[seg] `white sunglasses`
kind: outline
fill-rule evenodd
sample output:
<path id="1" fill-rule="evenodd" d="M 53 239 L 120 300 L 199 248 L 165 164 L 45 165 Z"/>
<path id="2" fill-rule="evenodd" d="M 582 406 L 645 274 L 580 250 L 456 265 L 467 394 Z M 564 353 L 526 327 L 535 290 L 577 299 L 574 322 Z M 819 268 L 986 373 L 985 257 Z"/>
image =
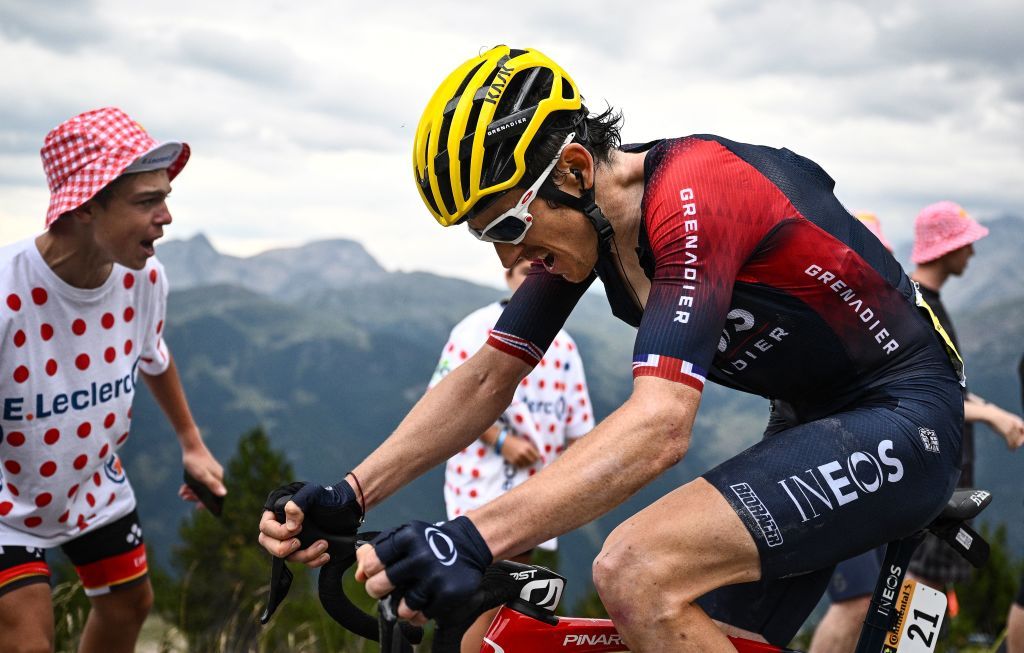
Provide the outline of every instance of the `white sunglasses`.
<path id="1" fill-rule="evenodd" d="M 524 193 L 516 204 L 493 220 L 482 230 L 475 229 L 467 224 L 469 231 L 478 239 L 482 241 L 496 243 L 519 244 L 524 238 L 527 232 L 533 223 L 533 217 L 529 210 L 529 206 L 536 197 L 537 193 L 554 168 L 562 152 L 572 141 L 575 136 L 575 132 L 571 132 L 567 137 L 550 163 L 538 178 Z"/>

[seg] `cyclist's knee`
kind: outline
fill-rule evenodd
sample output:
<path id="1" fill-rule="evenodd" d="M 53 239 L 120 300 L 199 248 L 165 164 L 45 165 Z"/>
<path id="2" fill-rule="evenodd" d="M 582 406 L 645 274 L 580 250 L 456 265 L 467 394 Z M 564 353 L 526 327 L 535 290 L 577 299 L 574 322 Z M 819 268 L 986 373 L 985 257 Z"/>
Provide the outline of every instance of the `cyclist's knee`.
<path id="1" fill-rule="evenodd" d="M 592 573 L 596 589 L 609 612 L 617 612 L 649 596 L 652 588 L 657 588 L 658 595 L 667 603 L 687 603 L 697 598 L 687 593 L 687 584 L 676 578 L 669 579 L 673 565 L 671 560 L 664 560 L 657 553 L 647 550 L 639 543 L 622 541 L 613 535 L 606 541 L 602 550 L 593 563 Z"/>

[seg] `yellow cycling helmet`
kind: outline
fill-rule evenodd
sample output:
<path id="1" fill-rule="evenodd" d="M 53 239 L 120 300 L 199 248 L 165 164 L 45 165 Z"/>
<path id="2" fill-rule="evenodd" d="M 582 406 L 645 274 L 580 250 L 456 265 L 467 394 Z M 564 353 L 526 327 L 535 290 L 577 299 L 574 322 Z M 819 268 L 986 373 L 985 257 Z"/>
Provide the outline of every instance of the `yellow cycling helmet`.
<path id="1" fill-rule="evenodd" d="M 419 193 L 436 220 L 444 227 L 463 221 L 484 197 L 496 195 L 517 185 L 526 173 L 525 153 L 553 112 L 580 110 L 583 104 L 577 87 L 565 71 L 548 57 L 535 50 L 498 46 L 462 64 L 444 80 L 426 106 L 416 131 L 413 153 L 413 167 Z"/>

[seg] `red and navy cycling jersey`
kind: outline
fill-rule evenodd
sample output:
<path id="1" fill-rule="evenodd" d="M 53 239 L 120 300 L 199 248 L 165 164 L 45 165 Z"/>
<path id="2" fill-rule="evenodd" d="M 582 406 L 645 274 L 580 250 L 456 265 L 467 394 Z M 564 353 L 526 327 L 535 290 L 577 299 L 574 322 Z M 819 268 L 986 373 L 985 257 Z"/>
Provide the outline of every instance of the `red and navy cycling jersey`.
<path id="1" fill-rule="evenodd" d="M 652 287 L 645 307 L 623 306 L 624 293 L 608 292 L 615 314 L 638 326 L 633 363 L 633 376 L 652 375 L 702 389 L 706 379 L 808 408 L 837 407 L 887 382 L 920 373 L 922 360 L 948 363 L 931 325 L 914 303 L 914 286 L 889 252 L 833 195 L 834 182 L 817 164 L 790 151 L 734 142 L 716 136 L 700 135 L 655 142 L 646 155 L 639 252 Z M 592 280 L 574 285 L 536 265 L 495 326 L 488 344 L 535 365 Z M 607 289 L 622 282 L 601 272 Z"/>

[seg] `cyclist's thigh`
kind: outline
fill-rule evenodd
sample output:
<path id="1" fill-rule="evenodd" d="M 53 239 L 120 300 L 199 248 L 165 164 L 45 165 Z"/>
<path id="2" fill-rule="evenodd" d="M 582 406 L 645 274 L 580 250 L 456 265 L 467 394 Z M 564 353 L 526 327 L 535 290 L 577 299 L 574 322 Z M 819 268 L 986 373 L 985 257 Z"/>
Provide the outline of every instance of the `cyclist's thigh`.
<path id="1" fill-rule="evenodd" d="M 828 585 L 828 594 L 831 602 L 841 602 L 872 594 L 881 566 L 884 556 L 885 544 L 871 550 L 841 562 L 837 565 Z"/>
<path id="2" fill-rule="evenodd" d="M 148 566 L 140 523 L 136 511 L 131 513 L 65 544 L 61 548 L 73 564 L 82 582 L 87 596 L 95 597 L 145 581 L 148 570 Z"/>
<path id="3" fill-rule="evenodd" d="M 883 405 L 855 409 L 793 427 L 774 434 L 703 476 L 719 490 L 744 522 L 759 549 L 762 568 L 762 586 L 744 591 L 735 589 L 703 601 L 702 605 L 718 620 L 763 634 L 774 643 L 784 642 L 790 630 L 794 633 L 825 590 L 832 567 L 838 562 L 911 533 L 927 524 L 941 509 L 955 485 L 959 443 L 956 403 L 963 404 L 954 386 L 933 390 L 913 385 L 901 388 L 900 398 Z M 767 598 L 751 607 L 750 596 L 755 589 Z"/>
<path id="4" fill-rule="evenodd" d="M 658 584 L 657 592 L 665 602 L 690 601 L 714 588 L 733 583 L 755 580 L 761 575 L 758 550 L 744 524 L 718 490 L 703 479 L 699 478 L 668 494 L 624 522 L 610 534 L 597 561 L 599 567 L 610 559 L 606 580 L 634 587 L 640 578 Z"/>
<path id="5" fill-rule="evenodd" d="M 762 441 L 703 475 L 719 490 L 747 526 L 760 551 L 764 578 L 782 578 L 825 568 L 924 527 L 942 508 L 956 483 L 959 427 L 948 414 L 912 419 L 901 398 L 899 407 L 863 407 L 792 427 Z"/>
<path id="6" fill-rule="evenodd" d="M 49 569 L 45 561 L 45 555 L 42 549 L 2 545 L 0 549 L 0 651 L 27 650 L 49 650 L 52 646 L 54 631 Z"/>

